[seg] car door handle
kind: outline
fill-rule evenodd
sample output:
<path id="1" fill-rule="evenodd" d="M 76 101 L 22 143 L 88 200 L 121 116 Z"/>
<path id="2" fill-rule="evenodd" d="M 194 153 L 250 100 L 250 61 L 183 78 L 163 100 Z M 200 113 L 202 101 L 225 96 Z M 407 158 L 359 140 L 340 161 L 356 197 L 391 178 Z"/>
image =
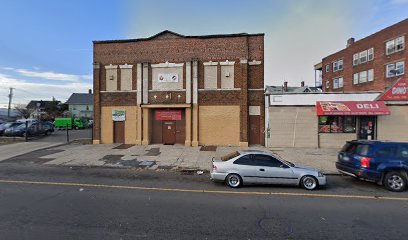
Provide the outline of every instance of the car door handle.
<path id="1" fill-rule="evenodd" d="M 259 171 L 265 171 L 265 169 L 259 169 Z"/>

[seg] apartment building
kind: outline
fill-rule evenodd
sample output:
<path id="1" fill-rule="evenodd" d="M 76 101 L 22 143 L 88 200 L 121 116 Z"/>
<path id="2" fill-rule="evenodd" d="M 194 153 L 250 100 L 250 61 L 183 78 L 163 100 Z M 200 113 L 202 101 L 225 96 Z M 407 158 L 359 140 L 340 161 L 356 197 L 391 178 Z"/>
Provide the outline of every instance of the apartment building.
<path id="1" fill-rule="evenodd" d="M 94 55 L 94 144 L 115 143 L 138 144 L 181 144 L 187 146 L 209 145 L 222 146 L 246 146 L 254 144 L 264 144 L 264 34 L 231 34 L 196 36 L 186 36 L 169 31 L 165 31 L 148 38 L 121 40 L 93 41 Z"/>
<path id="2" fill-rule="evenodd" d="M 347 47 L 322 59 L 322 63 L 315 66 L 315 69 L 322 71 L 322 88 L 324 92 L 346 92 L 383 91 L 394 83 L 399 78 L 406 76 L 406 71 L 408 64 L 408 52 L 406 45 L 408 30 L 408 19 L 404 20 L 360 40 L 356 41 L 351 37 L 347 42 Z"/>

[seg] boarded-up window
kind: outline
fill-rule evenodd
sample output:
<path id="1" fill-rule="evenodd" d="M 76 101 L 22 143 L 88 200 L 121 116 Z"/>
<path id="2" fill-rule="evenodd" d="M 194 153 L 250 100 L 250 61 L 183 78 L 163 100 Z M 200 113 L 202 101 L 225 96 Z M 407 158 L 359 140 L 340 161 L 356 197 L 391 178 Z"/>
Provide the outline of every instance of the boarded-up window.
<path id="1" fill-rule="evenodd" d="M 204 69 L 204 88 L 207 89 L 216 89 L 217 87 L 217 66 L 205 66 Z"/>
<path id="2" fill-rule="evenodd" d="M 120 66 L 121 70 L 121 90 L 127 91 L 132 90 L 132 65 L 122 65 Z"/>
<path id="3" fill-rule="evenodd" d="M 225 66 L 221 66 L 221 88 L 224 89 L 230 89 L 234 88 L 234 65 L 227 65 Z"/>
<path id="4" fill-rule="evenodd" d="M 105 66 L 106 72 L 106 91 L 117 91 L 117 65 L 107 65 L 109 66 Z"/>

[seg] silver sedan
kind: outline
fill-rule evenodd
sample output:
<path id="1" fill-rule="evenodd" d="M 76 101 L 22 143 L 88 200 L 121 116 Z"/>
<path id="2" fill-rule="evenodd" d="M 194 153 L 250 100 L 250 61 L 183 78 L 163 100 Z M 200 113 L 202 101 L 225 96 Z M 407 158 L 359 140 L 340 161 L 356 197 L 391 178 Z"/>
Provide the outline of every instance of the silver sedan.
<path id="1" fill-rule="evenodd" d="M 295 185 L 300 186 L 308 190 L 313 190 L 320 186 L 326 185 L 326 177 L 319 171 L 310 167 L 299 166 L 279 158 L 279 157 L 267 152 L 259 151 L 238 151 L 228 155 L 221 161 L 213 161 L 211 175 L 211 179 L 215 181 L 225 181 L 227 185 L 233 188 L 240 187 L 243 183 L 265 184 L 278 184 Z"/>

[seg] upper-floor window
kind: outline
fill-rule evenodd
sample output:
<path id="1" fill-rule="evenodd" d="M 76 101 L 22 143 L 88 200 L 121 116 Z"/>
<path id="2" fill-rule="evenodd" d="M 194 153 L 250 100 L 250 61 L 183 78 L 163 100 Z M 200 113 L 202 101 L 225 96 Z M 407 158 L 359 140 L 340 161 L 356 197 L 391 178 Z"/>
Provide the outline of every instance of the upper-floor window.
<path id="1" fill-rule="evenodd" d="M 326 88 L 330 88 L 330 83 L 328 79 L 326 82 Z"/>
<path id="2" fill-rule="evenodd" d="M 374 58 L 374 48 L 370 48 L 370 49 L 362 51 L 358 53 L 353 54 L 353 66 L 370 61 L 372 61 Z"/>
<path id="3" fill-rule="evenodd" d="M 400 62 L 391 63 L 386 65 L 386 77 L 388 78 L 396 76 L 399 76 L 404 74 L 404 61 L 400 61 Z"/>
<path id="4" fill-rule="evenodd" d="M 328 63 L 325 67 L 326 72 L 329 72 L 330 68 L 329 64 Z"/>
<path id="5" fill-rule="evenodd" d="M 392 40 L 386 42 L 386 55 L 389 55 L 396 52 L 401 51 L 404 49 L 405 45 L 405 41 L 404 36 L 403 36 L 396 38 Z"/>
<path id="6" fill-rule="evenodd" d="M 342 88 L 343 86 L 343 77 L 338 77 L 340 78 L 335 78 L 333 81 L 333 89 Z"/>
<path id="7" fill-rule="evenodd" d="M 370 70 L 360 72 L 358 73 L 354 73 L 353 76 L 353 84 L 356 84 L 354 85 L 361 83 L 370 82 L 374 80 L 374 73 L 373 69 L 368 69 Z"/>
<path id="8" fill-rule="evenodd" d="M 343 61 L 341 58 L 340 60 L 334 61 L 333 64 L 333 72 L 340 71 L 338 70 L 343 70 Z"/>

